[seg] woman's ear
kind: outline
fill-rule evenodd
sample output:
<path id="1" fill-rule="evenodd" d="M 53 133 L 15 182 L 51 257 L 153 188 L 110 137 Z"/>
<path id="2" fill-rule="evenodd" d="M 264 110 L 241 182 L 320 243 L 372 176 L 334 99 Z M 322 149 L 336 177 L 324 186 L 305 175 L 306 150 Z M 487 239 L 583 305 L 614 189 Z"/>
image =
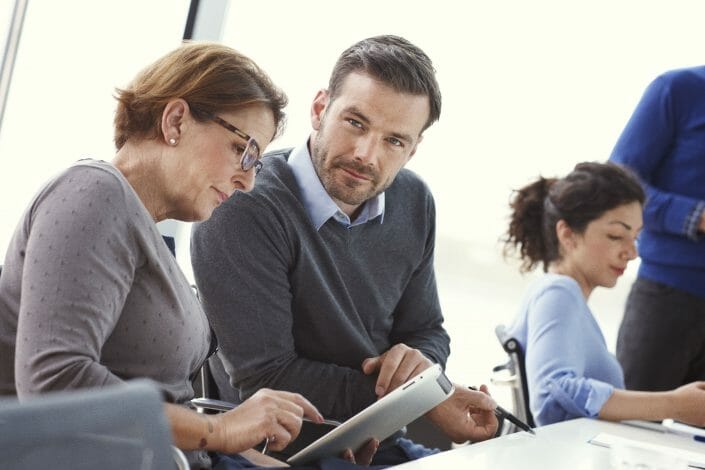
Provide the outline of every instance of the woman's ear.
<path id="1" fill-rule="evenodd" d="M 569 250 L 573 249 L 576 245 L 576 239 L 575 241 L 576 234 L 567 223 L 564 219 L 560 219 L 556 224 L 555 228 L 558 241 L 561 249 L 565 250 Z"/>
<path id="2" fill-rule="evenodd" d="M 181 136 L 183 120 L 185 115 L 189 109 L 188 103 L 184 100 L 179 98 L 169 101 L 165 107 L 162 114 L 161 125 L 161 129 L 164 140 L 168 145 L 173 146 L 177 145 Z"/>

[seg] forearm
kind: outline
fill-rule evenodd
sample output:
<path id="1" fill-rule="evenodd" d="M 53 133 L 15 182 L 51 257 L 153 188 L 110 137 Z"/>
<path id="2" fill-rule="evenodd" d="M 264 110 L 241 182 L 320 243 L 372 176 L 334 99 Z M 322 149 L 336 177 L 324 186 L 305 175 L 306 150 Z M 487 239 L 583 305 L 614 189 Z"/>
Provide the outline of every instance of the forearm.
<path id="1" fill-rule="evenodd" d="M 672 391 L 662 392 L 646 392 L 615 389 L 611 396 L 604 404 L 600 410 L 599 414 L 599 418 L 612 421 L 635 419 L 658 421 L 668 418 L 679 418 L 674 397 Z"/>
<path id="2" fill-rule="evenodd" d="M 374 390 L 376 376 L 367 376 L 362 371 L 347 367 L 301 358 L 297 358 L 277 368 L 240 381 L 235 380 L 235 385 L 240 388 L 246 398 L 262 388 L 267 388 L 290 391 L 301 394 L 312 402 L 323 416 L 330 419 L 343 420 L 347 419 L 375 401 L 376 397 Z"/>
<path id="3" fill-rule="evenodd" d="M 213 417 L 206 414 L 201 414 L 179 405 L 169 404 L 165 404 L 164 408 L 171 430 L 174 444 L 179 448 L 183 450 L 191 450 L 202 449 L 216 451 L 220 451 L 224 450 L 222 444 L 221 431 L 218 427 L 218 423 Z"/>
<path id="4" fill-rule="evenodd" d="M 436 328 L 432 329 L 416 334 L 401 341 L 398 341 L 421 352 L 434 363 L 442 364 L 440 365 L 445 368 L 450 351 L 449 345 L 450 341 L 448 334 L 440 325 Z"/>

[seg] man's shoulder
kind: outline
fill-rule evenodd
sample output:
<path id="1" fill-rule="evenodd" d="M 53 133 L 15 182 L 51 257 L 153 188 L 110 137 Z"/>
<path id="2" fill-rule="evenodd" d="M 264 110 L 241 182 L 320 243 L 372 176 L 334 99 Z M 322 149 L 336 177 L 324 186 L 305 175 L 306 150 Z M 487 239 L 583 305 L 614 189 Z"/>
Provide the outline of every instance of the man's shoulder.
<path id="1" fill-rule="evenodd" d="M 300 205 L 299 191 L 292 171 L 287 162 L 288 155 L 292 149 L 286 149 L 279 151 L 269 152 L 262 157 L 262 170 L 257 175 L 254 188 L 249 192 L 237 192 L 215 211 L 213 216 L 240 213 L 251 213 L 259 217 L 263 217 L 267 214 L 286 213 L 291 214 L 293 208 Z"/>
<path id="2" fill-rule="evenodd" d="M 285 149 L 268 152 L 262 156 L 262 170 L 257 175 L 254 188 L 248 193 L 237 193 L 237 199 L 257 199 L 275 197 L 282 197 L 282 195 L 296 195 L 298 191 L 293 173 L 287 161 L 292 149 Z"/>
<path id="3" fill-rule="evenodd" d="M 296 190 L 296 182 L 292 170 L 287 161 L 293 149 L 288 148 L 269 152 L 262 156 L 262 171 L 257 175 L 256 184 L 250 194 L 256 196 L 262 193 L 268 193 L 274 191 L 283 191 L 290 192 Z"/>
<path id="4" fill-rule="evenodd" d="M 653 82 L 665 88 L 677 91 L 682 90 L 690 92 L 702 92 L 705 87 L 705 66 L 699 66 L 695 67 L 681 68 L 667 71 L 657 77 Z"/>
<path id="5" fill-rule="evenodd" d="M 266 152 L 262 157 L 262 158 L 277 157 L 286 161 L 293 150 L 293 146 L 288 148 L 279 149 L 275 150 Z"/>
<path id="6" fill-rule="evenodd" d="M 431 191 L 429 187 L 422 177 L 412 170 L 403 167 L 396 176 L 394 181 L 389 189 L 396 189 L 408 191 L 420 192 L 425 195 L 431 195 Z"/>

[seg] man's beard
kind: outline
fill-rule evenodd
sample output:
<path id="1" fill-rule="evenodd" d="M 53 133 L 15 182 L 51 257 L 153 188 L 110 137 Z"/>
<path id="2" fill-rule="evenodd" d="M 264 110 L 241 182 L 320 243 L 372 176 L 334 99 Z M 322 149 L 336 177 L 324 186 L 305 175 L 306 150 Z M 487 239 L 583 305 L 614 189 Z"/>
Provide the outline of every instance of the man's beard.
<path id="1" fill-rule="evenodd" d="M 317 174 L 328 194 L 333 198 L 349 205 L 359 205 L 381 193 L 386 187 L 380 189 L 379 176 L 371 167 L 354 160 L 345 162 L 342 157 L 330 157 L 328 148 L 323 141 L 323 127 L 316 136 L 312 146 L 312 161 Z M 348 169 L 369 179 L 369 181 L 356 183 L 352 178 L 349 183 L 342 183 L 334 177 L 334 172 L 342 171 L 339 169 Z M 364 190 L 361 185 L 368 185 Z"/>

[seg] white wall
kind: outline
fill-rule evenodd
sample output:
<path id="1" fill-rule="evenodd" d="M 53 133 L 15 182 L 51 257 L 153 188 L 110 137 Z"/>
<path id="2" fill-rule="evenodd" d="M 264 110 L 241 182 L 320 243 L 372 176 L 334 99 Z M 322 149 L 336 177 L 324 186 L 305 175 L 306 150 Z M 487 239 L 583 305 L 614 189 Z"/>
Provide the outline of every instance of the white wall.
<path id="1" fill-rule="evenodd" d="M 22 211 L 43 181 L 78 159 L 88 157 L 111 160 L 115 152 L 112 140 L 112 121 L 116 102 L 112 97 L 114 88 L 124 86 L 142 67 L 180 44 L 188 11 L 189 0 L 131 0 L 109 1 L 79 0 L 31 0 L 28 5 L 0 138 L 0 261 Z"/>
<path id="2" fill-rule="evenodd" d="M 703 63 L 705 3 L 700 0 L 493 1 L 433 2 L 414 0 L 361 0 L 345 3 L 316 0 L 296 2 L 261 0 L 254 2 L 231 2 L 222 41 L 254 57 L 290 95 L 288 132 L 271 147 L 297 145 L 309 132 L 308 108 L 317 88 L 325 87 L 331 67 L 340 52 L 355 41 L 374 34 L 393 33 L 408 37 L 427 51 L 435 62 L 445 101 L 441 121 L 429 130 L 410 166 L 424 177 L 435 193 L 438 210 L 437 272 L 447 325 L 454 340 L 449 369 L 454 378 L 471 383 L 487 381 L 490 367 L 504 358 L 492 334 L 495 323 L 510 321 L 528 279 L 518 276 L 516 265 L 503 262 L 497 241 L 505 228 L 510 191 L 539 175 L 565 174 L 579 160 L 605 160 L 646 84 L 662 70 Z M 144 65 L 179 44 L 188 10 L 187 0 L 119 0 L 32 0 L 29 5 L 13 84 L 0 139 L 0 247 L 5 247 L 22 210 L 43 180 L 82 156 L 112 159 L 113 86 L 122 86 Z M 632 267 L 615 290 L 597 292 L 591 302 L 612 348 L 627 287 L 635 274 Z M 180 247 L 182 266 L 190 273 L 187 256 Z"/>

